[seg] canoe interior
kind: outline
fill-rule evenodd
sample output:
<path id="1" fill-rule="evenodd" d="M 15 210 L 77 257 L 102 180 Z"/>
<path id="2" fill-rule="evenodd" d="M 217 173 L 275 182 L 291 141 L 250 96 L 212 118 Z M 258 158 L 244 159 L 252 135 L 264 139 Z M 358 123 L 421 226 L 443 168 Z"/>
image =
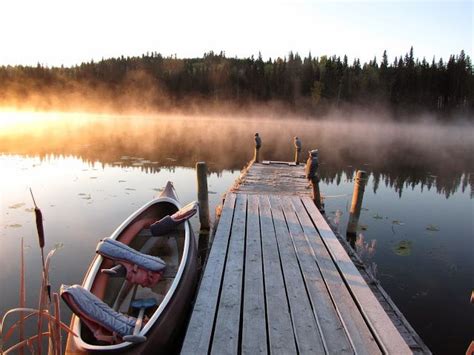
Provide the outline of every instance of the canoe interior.
<path id="1" fill-rule="evenodd" d="M 178 210 L 174 204 L 167 202 L 160 202 L 151 206 L 134 219 L 117 237 L 118 240 L 143 253 L 159 257 L 166 262 L 167 266 L 160 281 L 152 289 L 128 284 L 124 277 L 110 277 L 106 274 L 98 273 L 90 290 L 111 307 L 124 314 L 136 317 L 139 311 L 130 308 L 130 304 L 133 299 L 146 298 L 156 298 L 157 306 L 146 310 L 145 319 L 150 318 L 157 309 L 170 289 L 178 270 L 183 255 L 185 242 L 185 232 L 184 223 L 165 236 L 151 237 L 149 229 L 143 226 L 145 221 L 156 221 L 167 215 L 171 215 Z M 86 326 L 81 323 L 81 336 L 84 342 L 94 345 L 106 345 L 106 343 L 97 340 Z M 114 265 L 110 260 L 103 260 L 99 269 L 108 268 Z"/>

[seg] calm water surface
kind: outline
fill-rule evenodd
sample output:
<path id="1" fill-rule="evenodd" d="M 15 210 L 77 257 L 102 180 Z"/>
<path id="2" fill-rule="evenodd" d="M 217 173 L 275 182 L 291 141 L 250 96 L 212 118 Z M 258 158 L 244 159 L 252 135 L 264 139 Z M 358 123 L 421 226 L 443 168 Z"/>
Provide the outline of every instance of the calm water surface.
<path id="1" fill-rule="evenodd" d="M 181 202 L 196 200 L 195 161 L 206 160 L 210 169 L 209 183 L 211 210 L 219 204 L 223 193 L 232 185 L 240 170 L 252 155 L 253 133 L 260 131 L 264 142 L 262 153 L 264 159 L 290 160 L 293 153 L 291 143 L 292 136 L 301 135 L 305 149 L 319 148 L 321 152 L 321 190 L 325 198 L 327 215 L 344 236 L 346 229 L 355 169 L 361 168 L 371 173 L 365 192 L 356 246 L 358 253 L 376 274 L 385 289 L 434 353 L 463 353 L 474 336 L 474 306 L 468 302 L 474 283 L 473 191 L 473 127 L 441 127 L 431 124 L 407 125 L 361 123 L 255 120 L 230 120 L 189 117 L 123 117 L 45 114 L 1 114 L 0 120 L 0 314 L 18 305 L 20 240 L 24 237 L 28 288 L 27 305 L 36 307 L 40 273 L 40 259 L 29 187 L 33 189 L 36 200 L 43 212 L 47 249 L 62 245 L 54 258 L 50 277 L 55 290 L 62 284 L 80 283 L 91 260 L 98 240 L 109 235 L 131 213 L 158 193 L 168 180 L 173 181 Z M 70 314 L 63 306 L 63 317 L 66 322 Z M 198 219 L 193 217 L 193 228 L 198 231 Z"/>

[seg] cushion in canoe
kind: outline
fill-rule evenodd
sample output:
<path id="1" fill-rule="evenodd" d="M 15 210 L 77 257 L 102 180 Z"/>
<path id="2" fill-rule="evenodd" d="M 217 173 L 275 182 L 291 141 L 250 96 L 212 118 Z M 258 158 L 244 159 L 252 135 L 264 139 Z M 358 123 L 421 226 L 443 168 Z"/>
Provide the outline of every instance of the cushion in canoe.
<path id="1" fill-rule="evenodd" d="M 161 236 L 167 234 L 179 225 L 193 216 L 197 213 L 198 207 L 198 202 L 194 201 L 185 206 L 176 212 L 172 216 L 168 215 L 164 217 L 158 221 L 150 225 L 150 231 L 153 236 Z"/>
<path id="2" fill-rule="evenodd" d="M 131 282 L 146 287 L 151 287 L 159 281 L 162 273 L 166 266 L 166 263 L 160 258 L 142 253 L 116 240 L 109 238 L 105 238 L 97 246 L 96 252 L 104 257 L 112 260 L 122 265 L 126 268 L 126 279 Z"/>
<path id="3" fill-rule="evenodd" d="M 61 297 L 72 311 L 88 326 L 98 340 L 112 341 L 113 333 L 121 337 L 132 334 L 136 323 L 136 318 L 127 316 L 114 310 L 101 300 L 90 292 L 81 286 L 77 285 L 70 286 L 66 285 L 62 285 L 60 291 Z"/>
<path id="4" fill-rule="evenodd" d="M 97 253 L 109 259 L 120 261 L 126 261 L 130 263 L 135 264 L 144 269 L 156 272 L 161 271 L 166 267 L 166 263 L 161 258 L 142 253 L 114 239 L 109 238 L 105 238 L 97 245 Z"/>

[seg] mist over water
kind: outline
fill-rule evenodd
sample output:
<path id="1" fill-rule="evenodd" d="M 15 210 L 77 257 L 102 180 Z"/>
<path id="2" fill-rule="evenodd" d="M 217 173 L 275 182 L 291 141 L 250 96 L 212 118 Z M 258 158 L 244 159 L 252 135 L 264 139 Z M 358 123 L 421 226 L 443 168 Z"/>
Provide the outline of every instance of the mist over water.
<path id="1" fill-rule="evenodd" d="M 173 180 L 182 203 L 196 198 L 194 166 L 197 161 L 207 161 L 210 170 L 209 185 L 212 211 L 220 201 L 220 196 L 232 185 L 240 170 L 253 156 L 255 132 L 259 132 L 263 141 L 260 157 L 266 160 L 292 160 L 294 156 L 293 136 L 302 138 L 304 160 L 308 149 L 320 149 L 321 192 L 325 197 L 327 215 L 344 236 L 352 190 L 352 180 L 356 169 L 366 170 L 370 176 L 364 197 L 357 242 L 358 251 L 369 265 L 375 265 L 377 276 L 393 299 L 434 353 L 453 353 L 465 351 L 470 336 L 472 309 L 468 299 L 472 288 L 472 275 L 474 163 L 474 127 L 467 123 L 439 124 L 427 117 L 420 117 L 416 123 L 398 122 L 382 117 L 375 117 L 362 113 L 345 117 L 336 113 L 317 120 L 281 114 L 277 117 L 263 110 L 251 115 L 110 115 L 0 112 L 0 168 L 2 172 L 0 188 L 0 252 L 1 282 L 12 286 L 0 292 L 0 314 L 17 304 L 19 239 L 24 236 L 29 247 L 26 251 L 30 306 L 37 302 L 33 296 L 39 286 L 35 272 L 39 261 L 28 189 L 32 185 L 44 215 L 48 247 L 60 242 L 65 245 L 54 260 L 52 278 L 55 288 L 61 283 L 80 283 L 99 239 L 109 234 L 133 211 L 152 197 L 169 180 Z M 193 228 L 198 229 L 197 219 L 193 219 Z M 451 305 L 440 311 L 440 304 Z"/>
<path id="2" fill-rule="evenodd" d="M 254 146 L 253 135 L 258 131 L 263 139 L 262 157 L 269 160 L 293 160 L 293 136 L 299 136 L 303 142 L 303 151 L 318 148 L 323 162 L 330 169 L 339 169 L 348 165 L 360 168 L 364 164 L 378 170 L 405 169 L 421 171 L 461 173 L 472 171 L 474 166 L 474 143 L 473 136 L 474 126 L 468 123 L 462 124 L 442 125 L 433 121 L 425 121 L 414 123 L 398 123 L 388 120 L 371 120 L 364 116 L 351 115 L 350 120 L 329 116 L 319 120 L 307 120 L 296 117 L 278 118 L 262 117 L 250 119 L 243 117 L 219 117 L 167 115 L 151 116 L 64 115 L 60 114 L 46 115 L 31 114 L 31 119 L 19 124 L 1 125 L 4 117 L 8 118 L 9 113 L 0 113 L 0 152 L 44 156 L 49 154 L 78 156 L 86 160 L 114 163 L 124 150 L 137 156 L 146 157 L 167 165 L 166 158 L 172 156 L 179 160 L 180 166 L 194 166 L 195 160 L 205 160 L 214 165 L 213 169 L 240 169 L 252 156 Z"/>

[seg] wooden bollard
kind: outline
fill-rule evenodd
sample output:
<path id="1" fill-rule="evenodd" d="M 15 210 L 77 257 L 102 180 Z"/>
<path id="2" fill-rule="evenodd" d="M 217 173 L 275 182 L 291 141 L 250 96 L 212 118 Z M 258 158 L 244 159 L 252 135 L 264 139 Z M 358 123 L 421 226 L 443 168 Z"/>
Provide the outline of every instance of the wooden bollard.
<path id="1" fill-rule="evenodd" d="M 197 187 L 199 207 L 199 217 L 200 221 L 201 229 L 206 230 L 210 230 L 209 207 L 208 189 L 207 178 L 207 166 L 205 162 L 196 162 L 197 182 Z"/>
<path id="2" fill-rule="evenodd" d="M 312 194 L 313 200 L 317 208 L 321 211 L 323 210 L 322 204 L 321 201 L 321 196 L 319 186 L 319 178 L 317 175 L 316 177 L 311 179 L 312 190 Z"/>
<path id="3" fill-rule="evenodd" d="M 302 148 L 302 143 L 299 137 L 295 136 L 294 138 L 295 156 L 295 161 L 294 161 L 296 165 L 299 165 L 300 155 Z"/>
<path id="4" fill-rule="evenodd" d="M 260 138 L 259 133 L 255 133 L 255 149 L 254 158 L 254 162 L 259 163 L 260 161 L 260 150 L 262 143 L 261 136 Z"/>
<path id="5" fill-rule="evenodd" d="M 347 229 L 347 236 L 348 240 L 354 242 L 357 234 L 357 228 L 360 215 L 363 197 L 365 189 L 365 185 L 367 180 L 367 175 L 366 171 L 358 170 L 354 182 L 354 187 L 351 206 L 350 211 L 349 219 Z"/>
<path id="6" fill-rule="evenodd" d="M 315 204 L 320 211 L 324 210 L 323 209 L 321 201 L 321 196 L 319 186 L 319 177 L 317 173 L 317 170 L 319 166 L 318 159 L 318 150 L 316 149 L 309 152 L 309 156 L 307 160 L 305 168 L 306 178 L 310 181 L 312 188 L 312 197 Z"/>

